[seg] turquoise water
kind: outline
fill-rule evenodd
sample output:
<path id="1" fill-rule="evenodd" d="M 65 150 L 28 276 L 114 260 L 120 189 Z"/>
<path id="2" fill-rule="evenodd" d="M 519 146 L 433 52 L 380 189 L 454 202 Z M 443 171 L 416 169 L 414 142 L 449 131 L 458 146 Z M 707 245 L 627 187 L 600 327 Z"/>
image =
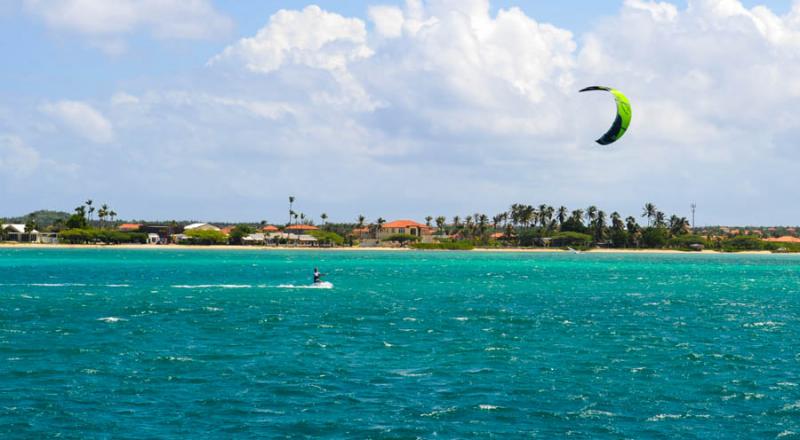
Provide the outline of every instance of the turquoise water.
<path id="1" fill-rule="evenodd" d="M 0 438 L 436 438 L 676 438 L 798 438 L 800 431 L 800 258 L 790 256 L 537 254 L 92 250 L 0 250 Z M 327 273 L 333 289 L 290 288 L 308 286 L 314 266 Z"/>

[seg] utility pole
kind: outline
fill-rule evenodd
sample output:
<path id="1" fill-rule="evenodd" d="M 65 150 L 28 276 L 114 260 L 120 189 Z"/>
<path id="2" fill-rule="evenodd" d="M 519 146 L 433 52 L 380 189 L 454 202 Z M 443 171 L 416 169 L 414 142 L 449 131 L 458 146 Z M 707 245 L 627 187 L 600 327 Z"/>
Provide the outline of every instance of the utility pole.
<path id="1" fill-rule="evenodd" d="M 695 223 L 695 213 L 697 205 L 694 203 L 693 203 L 689 206 L 691 206 L 692 218 L 692 226 L 693 230 L 696 226 Z"/>

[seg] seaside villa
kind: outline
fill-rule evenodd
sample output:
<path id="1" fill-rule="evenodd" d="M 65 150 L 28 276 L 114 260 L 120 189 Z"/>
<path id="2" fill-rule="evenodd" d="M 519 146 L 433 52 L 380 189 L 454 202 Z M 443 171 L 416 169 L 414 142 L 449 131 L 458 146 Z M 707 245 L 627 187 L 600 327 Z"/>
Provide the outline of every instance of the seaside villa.
<path id="1" fill-rule="evenodd" d="M 39 242 L 39 232 L 35 229 L 26 233 L 24 224 L 2 224 L 0 226 L 5 233 L 6 236 L 9 241 L 24 242 Z"/>
<path id="2" fill-rule="evenodd" d="M 365 247 L 374 247 L 379 246 L 393 236 L 403 234 L 418 237 L 420 243 L 433 243 L 435 229 L 424 224 L 410 220 L 396 220 L 382 225 L 380 229 L 376 230 L 368 227 L 355 229 L 352 234 L 360 239 L 360 246 Z"/>

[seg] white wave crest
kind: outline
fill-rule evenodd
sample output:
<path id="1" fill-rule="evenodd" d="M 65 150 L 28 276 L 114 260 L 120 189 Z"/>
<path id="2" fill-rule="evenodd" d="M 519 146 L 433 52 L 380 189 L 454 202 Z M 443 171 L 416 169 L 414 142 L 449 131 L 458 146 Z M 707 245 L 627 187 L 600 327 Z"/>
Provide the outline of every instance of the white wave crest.
<path id="1" fill-rule="evenodd" d="M 683 416 L 682 415 L 674 414 L 658 414 L 658 415 L 651 417 L 646 420 L 649 422 L 656 422 L 666 420 L 675 420 L 683 418 Z"/>
<path id="2" fill-rule="evenodd" d="M 121 321 L 125 321 L 127 320 L 122 318 L 111 316 L 110 317 L 106 317 L 98 318 L 98 321 L 100 321 L 108 323 L 115 323 Z"/>
<path id="3" fill-rule="evenodd" d="M 321 282 L 318 283 L 307 285 L 282 284 L 277 286 L 277 288 L 286 289 L 333 289 L 333 284 L 329 282 Z"/>

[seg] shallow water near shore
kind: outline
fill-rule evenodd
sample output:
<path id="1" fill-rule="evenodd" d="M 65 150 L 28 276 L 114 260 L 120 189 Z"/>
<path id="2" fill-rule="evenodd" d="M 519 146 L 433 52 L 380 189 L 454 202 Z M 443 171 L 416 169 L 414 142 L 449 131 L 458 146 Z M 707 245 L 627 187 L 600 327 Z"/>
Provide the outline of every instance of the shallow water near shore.
<path id="1" fill-rule="evenodd" d="M 522 254 L 391 252 L 267 252 L 83 249 L 0 249 L 0 434 L 1 438 L 39 438 L 59 435 L 65 438 L 506 438 L 510 437 L 641 438 L 800 438 L 800 256 L 573 254 Z M 310 289 L 312 268 L 319 267 L 334 288 Z"/>

